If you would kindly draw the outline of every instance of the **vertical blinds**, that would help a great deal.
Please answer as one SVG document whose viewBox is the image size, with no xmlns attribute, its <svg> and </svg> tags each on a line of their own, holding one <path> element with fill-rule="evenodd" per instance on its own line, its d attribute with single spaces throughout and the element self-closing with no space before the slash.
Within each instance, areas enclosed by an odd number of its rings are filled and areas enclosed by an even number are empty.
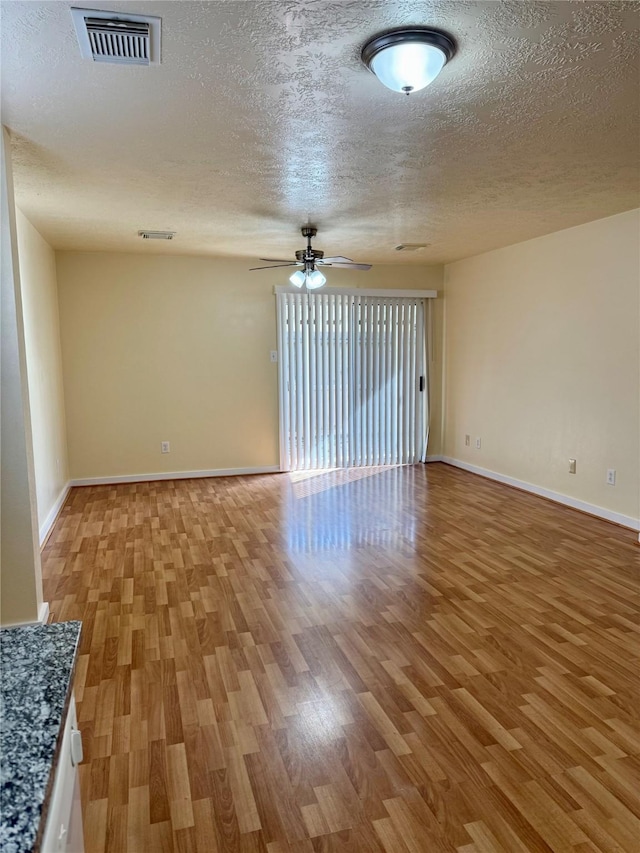
<svg viewBox="0 0 640 853">
<path fill-rule="evenodd" d="M 428 422 L 426 376 L 424 302 L 421 298 L 364 296 L 326 292 L 320 293 L 277 293 L 278 311 L 281 464 L 284 470 L 298 470 L 415 463 L 424 457 Z"/>
</svg>

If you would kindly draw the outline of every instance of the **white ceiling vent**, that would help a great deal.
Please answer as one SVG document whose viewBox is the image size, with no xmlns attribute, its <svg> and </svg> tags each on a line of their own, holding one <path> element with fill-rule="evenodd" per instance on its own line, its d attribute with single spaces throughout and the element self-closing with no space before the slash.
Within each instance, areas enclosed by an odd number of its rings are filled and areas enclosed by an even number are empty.
<svg viewBox="0 0 640 853">
<path fill-rule="evenodd" d="M 140 230 L 137 235 L 143 239 L 149 239 L 172 240 L 176 233 L 177 232 L 165 231 L 158 231 Z"/>
<path fill-rule="evenodd" d="M 154 65 L 160 63 L 161 18 L 108 12 L 77 8 L 70 8 L 82 56 L 93 61 L 120 64 Z"/>
</svg>

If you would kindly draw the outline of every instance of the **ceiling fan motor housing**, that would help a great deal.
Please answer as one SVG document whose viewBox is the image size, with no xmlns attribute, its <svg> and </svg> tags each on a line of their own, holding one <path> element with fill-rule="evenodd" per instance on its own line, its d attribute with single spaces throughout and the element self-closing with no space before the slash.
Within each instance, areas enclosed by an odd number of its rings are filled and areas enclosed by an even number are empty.
<svg viewBox="0 0 640 853">
<path fill-rule="evenodd" d="M 321 260 L 324 256 L 324 252 L 320 250 L 310 249 L 305 249 L 296 251 L 295 256 L 298 261 L 303 262 L 306 260 Z"/>
</svg>

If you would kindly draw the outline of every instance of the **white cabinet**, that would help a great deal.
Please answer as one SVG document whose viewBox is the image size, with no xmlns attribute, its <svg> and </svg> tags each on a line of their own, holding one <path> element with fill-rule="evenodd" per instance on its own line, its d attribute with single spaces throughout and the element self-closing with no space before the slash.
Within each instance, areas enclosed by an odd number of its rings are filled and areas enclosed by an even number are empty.
<svg viewBox="0 0 640 853">
<path fill-rule="evenodd" d="M 41 849 L 41 853 L 84 853 L 80 790 L 77 765 L 82 761 L 82 746 L 81 735 L 77 727 L 75 700 L 72 694 L 69 707 L 48 811 Z"/>
</svg>

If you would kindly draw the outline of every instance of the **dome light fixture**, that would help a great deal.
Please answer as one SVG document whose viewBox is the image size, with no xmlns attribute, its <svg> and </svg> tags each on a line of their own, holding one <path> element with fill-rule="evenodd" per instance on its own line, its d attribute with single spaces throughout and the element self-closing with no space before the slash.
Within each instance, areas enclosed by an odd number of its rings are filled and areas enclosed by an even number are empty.
<svg viewBox="0 0 640 853">
<path fill-rule="evenodd" d="M 378 34 L 368 41 L 362 49 L 361 57 L 364 64 L 388 89 L 401 93 L 409 94 L 424 88 L 436 78 L 444 66 L 454 55 L 456 47 L 452 38 L 444 32 L 425 27 L 416 26 L 393 30 Z"/>
</svg>

